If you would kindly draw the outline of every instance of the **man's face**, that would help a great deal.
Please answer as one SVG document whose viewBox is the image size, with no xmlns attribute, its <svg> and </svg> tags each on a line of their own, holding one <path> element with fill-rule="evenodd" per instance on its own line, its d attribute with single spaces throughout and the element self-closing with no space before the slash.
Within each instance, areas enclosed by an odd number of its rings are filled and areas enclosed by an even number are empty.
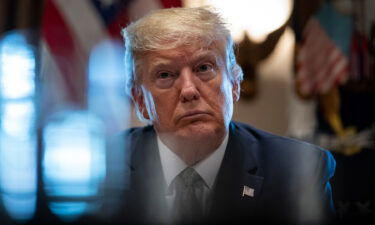
<svg viewBox="0 0 375 225">
<path fill-rule="evenodd" d="M 233 108 L 233 100 L 238 98 L 237 87 L 237 83 L 234 84 L 229 80 L 226 68 L 225 51 L 223 44 L 218 48 L 219 44 L 213 44 L 206 48 L 190 46 L 167 50 L 153 51 L 143 56 L 140 62 L 139 74 L 141 77 L 141 87 L 142 91 L 139 95 L 133 94 L 139 106 L 145 117 L 151 120 L 156 130 L 160 134 L 165 134 L 180 138 L 187 140 L 197 140 L 200 138 L 206 138 L 215 137 L 219 135 L 223 136 L 227 131 L 228 125 L 232 116 Z"/>
</svg>

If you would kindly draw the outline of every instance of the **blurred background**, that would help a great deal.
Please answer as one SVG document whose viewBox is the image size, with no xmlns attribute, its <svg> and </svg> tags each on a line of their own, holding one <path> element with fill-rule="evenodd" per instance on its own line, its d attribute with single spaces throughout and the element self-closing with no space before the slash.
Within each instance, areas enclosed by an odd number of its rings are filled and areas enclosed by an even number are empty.
<svg viewBox="0 0 375 225">
<path fill-rule="evenodd" d="M 126 185 L 125 174 L 121 173 L 126 157 L 120 149 L 109 151 L 107 145 L 110 137 L 129 127 L 145 125 L 136 119 L 131 101 L 124 93 L 123 44 L 120 34 L 121 28 L 144 15 L 152 9 L 171 7 L 191 7 L 209 5 L 216 7 L 227 21 L 234 39 L 238 45 L 237 58 L 244 71 L 245 77 L 241 87 L 241 100 L 235 104 L 234 119 L 277 134 L 297 138 L 324 147 L 332 152 L 337 162 L 336 174 L 331 181 L 334 201 L 341 224 L 365 223 L 373 224 L 375 216 L 375 15 L 375 0 L 186 0 L 0 0 L 0 224 L 71 224 L 83 222 L 88 217 L 104 221 L 115 211 L 122 187 Z"/>
</svg>

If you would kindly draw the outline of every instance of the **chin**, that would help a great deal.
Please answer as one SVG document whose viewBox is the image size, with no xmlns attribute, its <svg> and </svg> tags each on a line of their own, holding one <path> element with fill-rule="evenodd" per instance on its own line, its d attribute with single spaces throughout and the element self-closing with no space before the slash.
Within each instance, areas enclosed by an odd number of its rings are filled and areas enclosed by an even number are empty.
<svg viewBox="0 0 375 225">
<path fill-rule="evenodd" d="M 225 128 L 222 126 L 218 126 L 217 124 L 209 122 L 196 121 L 191 123 L 183 128 L 178 132 L 183 138 L 195 140 L 199 140 L 208 138 L 212 138 L 219 134 L 220 135 L 221 133 L 225 133 Z"/>
</svg>

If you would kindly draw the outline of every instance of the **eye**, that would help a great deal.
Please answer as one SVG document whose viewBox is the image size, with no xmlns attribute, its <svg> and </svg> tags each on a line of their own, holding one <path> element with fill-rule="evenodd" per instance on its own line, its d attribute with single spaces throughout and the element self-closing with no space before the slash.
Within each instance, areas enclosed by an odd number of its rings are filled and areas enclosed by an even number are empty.
<svg viewBox="0 0 375 225">
<path fill-rule="evenodd" d="M 205 64 L 201 64 L 196 68 L 196 72 L 201 72 L 205 73 L 203 72 L 208 72 L 213 70 L 213 65 L 208 63 L 203 63 Z"/>
<path fill-rule="evenodd" d="M 155 82 L 157 87 L 162 88 L 168 88 L 172 86 L 177 75 L 175 73 L 168 71 L 161 71 L 157 73 L 156 80 Z"/>
<path fill-rule="evenodd" d="M 160 72 L 159 72 L 157 76 L 158 79 L 165 79 L 172 78 L 174 76 L 172 72 L 164 71 Z"/>
</svg>

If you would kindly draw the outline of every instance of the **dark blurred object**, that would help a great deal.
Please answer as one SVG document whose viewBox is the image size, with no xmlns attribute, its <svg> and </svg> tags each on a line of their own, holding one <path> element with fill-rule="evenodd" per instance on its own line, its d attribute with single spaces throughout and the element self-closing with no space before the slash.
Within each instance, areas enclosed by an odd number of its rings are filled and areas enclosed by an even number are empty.
<svg viewBox="0 0 375 225">
<path fill-rule="evenodd" d="M 371 72 L 373 76 L 372 85 L 373 88 L 371 89 L 375 90 L 375 21 L 372 21 L 371 25 L 370 34 L 369 46 L 370 52 L 370 72 Z"/>
<path fill-rule="evenodd" d="M 354 92 L 375 92 L 375 71 L 373 66 L 374 64 L 374 55 L 372 49 L 373 42 L 371 44 L 372 34 L 372 28 L 369 30 L 366 29 L 366 23 L 371 24 L 368 20 L 369 20 L 369 15 L 366 15 L 365 7 L 372 7 L 366 1 L 362 0 L 358 0 L 356 1 L 352 1 L 353 8 L 352 9 L 352 16 L 354 27 L 352 35 L 351 50 L 350 60 L 351 72 L 349 79 L 345 86 L 346 89 L 349 89 Z"/>
<path fill-rule="evenodd" d="M 4 32 L 17 29 L 17 30 L 22 29 L 26 29 L 33 30 L 37 32 L 40 26 L 42 9 L 43 9 L 43 0 L 0 0 L 0 33 L 4 33 Z"/>
<path fill-rule="evenodd" d="M 371 25 L 370 36 L 370 54 L 372 57 L 372 63 L 375 59 L 374 60 L 375 55 L 375 21 L 373 21 Z"/>
</svg>

